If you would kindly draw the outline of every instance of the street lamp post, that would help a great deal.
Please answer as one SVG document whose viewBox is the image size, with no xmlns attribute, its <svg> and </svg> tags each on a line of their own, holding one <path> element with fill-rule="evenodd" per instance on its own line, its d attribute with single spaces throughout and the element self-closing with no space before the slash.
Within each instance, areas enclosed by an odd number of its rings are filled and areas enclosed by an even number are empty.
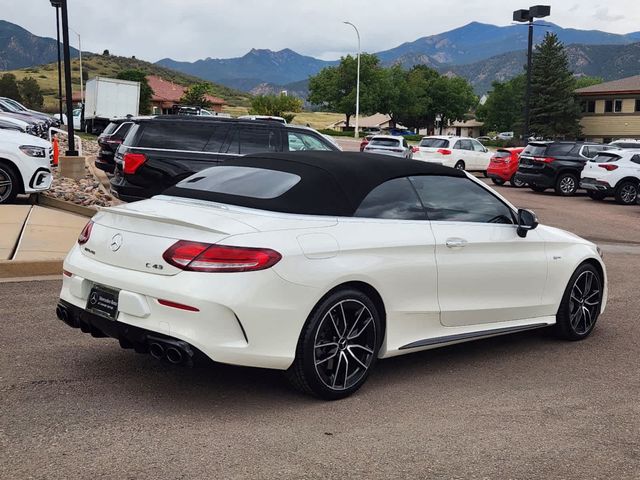
<svg viewBox="0 0 640 480">
<path fill-rule="evenodd" d="M 359 105 L 360 83 L 360 63 L 361 45 L 359 32 L 357 28 L 353 23 L 346 21 L 342 23 L 352 26 L 356 32 L 358 43 L 357 63 L 356 98 L 356 110 L 355 117 L 356 115 L 355 126 L 355 131 L 354 136 L 356 139 L 359 138 Z"/>
<path fill-rule="evenodd" d="M 81 38 L 80 34 L 73 29 L 70 28 L 71 31 L 77 35 L 78 39 L 79 62 L 80 74 L 80 94 L 81 102 L 84 106 L 84 92 L 83 81 L 84 83 L 83 76 L 82 55 Z"/>
<path fill-rule="evenodd" d="M 534 19 L 546 17 L 550 15 L 550 6 L 538 5 L 533 6 L 528 9 L 522 9 L 513 12 L 513 19 L 515 22 L 528 23 L 528 38 L 527 61 L 527 75 L 525 101 L 525 110 L 524 114 L 525 118 L 523 136 L 524 141 L 528 143 L 530 123 L 530 108 L 531 86 L 533 36 Z"/>
<path fill-rule="evenodd" d="M 58 78 L 58 86 L 59 106 L 59 110 L 60 122 L 63 123 L 63 114 L 62 91 L 62 78 L 61 55 L 60 30 L 60 5 L 56 2 L 51 2 L 56 9 L 56 20 L 57 42 L 57 56 Z"/>
</svg>

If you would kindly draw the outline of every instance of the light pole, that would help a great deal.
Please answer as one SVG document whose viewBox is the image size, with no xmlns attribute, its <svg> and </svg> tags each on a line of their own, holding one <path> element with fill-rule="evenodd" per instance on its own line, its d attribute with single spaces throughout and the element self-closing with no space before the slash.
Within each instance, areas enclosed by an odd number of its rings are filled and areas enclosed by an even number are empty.
<svg viewBox="0 0 640 480">
<path fill-rule="evenodd" d="M 60 3 L 57 1 L 51 1 L 52 6 L 56 9 L 56 20 L 57 42 L 57 56 L 58 78 L 59 111 L 60 123 L 63 124 L 63 114 L 62 91 L 62 78 L 61 55 L 60 30 Z"/>
<path fill-rule="evenodd" d="M 360 82 L 360 58 L 361 48 L 360 37 L 359 32 L 357 28 L 353 23 L 346 21 L 342 23 L 349 25 L 353 27 L 356 33 L 358 42 L 357 65 L 357 73 L 356 96 L 356 110 L 355 117 L 356 115 L 355 125 L 355 129 L 354 138 L 359 138 L 359 104 Z"/>
<path fill-rule="evenodd" d="M 525 110 L 524 114 L 525 118 L 523 136 L 523 140 L 527 143 L 529 138 L 530 116 L 531 79 L 532 61 L 533 35 L 534 19 L 546 17 L 550 15 L 550 6 L 539 5 L 533 6 L 528 9 L 522 9 L 513 12 L 513 21 L 523 23 L 528 22 L 528 39 L 527 62 L 527 76 L 525 100 Z"/>
<path fill-rule="evenodd" d="M 71 73 L 71 59 L 69 41 L 68 11 L 67 6 L 67 0 L 50 0 L 52 6 L 61 8 L 63 43 L 64 63 L 65 85 L 65 97 L 68 133 L 68 150 L 65 154 L 70 157 L 78 157 L 78 152 L 75 148 L 75 141 L 73 125 L 73 107 L 72 96 Z"/>
<path fill-rule="evenodd" d="M 84 92 L 83 81 L 84 83 L 83 77 L 82 54 L 81 41 L 81 37 L 79 33 L 74 30 L 75 29 L 70 28 L 70 32 L 71 31 L 77 35 L 78 39 L 79 62 L 80 74 L 80 92 L 81 104 L 84 105 Z"/>
</svg>

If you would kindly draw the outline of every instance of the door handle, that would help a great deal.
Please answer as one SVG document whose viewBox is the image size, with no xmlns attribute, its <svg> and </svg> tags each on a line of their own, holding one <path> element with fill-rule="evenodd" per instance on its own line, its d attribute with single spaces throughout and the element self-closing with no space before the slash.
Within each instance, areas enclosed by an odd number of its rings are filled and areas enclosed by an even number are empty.
<svg viewBox="0 0 640 480">
<path fill-rule="evenodd" d="M 448 238 L 445 243 L 445 245 L 449 248 L 460 248 L 466 246 L 468 242 L 464 239 L 460 238 Z"/>
</svg>

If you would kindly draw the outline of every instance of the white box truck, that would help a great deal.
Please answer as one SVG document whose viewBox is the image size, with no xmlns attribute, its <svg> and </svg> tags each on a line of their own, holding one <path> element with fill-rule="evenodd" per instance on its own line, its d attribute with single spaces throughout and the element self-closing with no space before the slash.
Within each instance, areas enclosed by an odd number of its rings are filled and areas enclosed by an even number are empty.
<svg viewBox="0 0 640 480">
<path fill-rule="evenodd" d="M 84 118 L 83 129 L 88 133 L 99 133 L 103 131 L 112 119 L 125 117 L 129 115 L 138 117 L 139 111 L 140 87 L 139 82 L 100 77 L 94 77 L 86 82 L 85 95 Z"/>
</svg>

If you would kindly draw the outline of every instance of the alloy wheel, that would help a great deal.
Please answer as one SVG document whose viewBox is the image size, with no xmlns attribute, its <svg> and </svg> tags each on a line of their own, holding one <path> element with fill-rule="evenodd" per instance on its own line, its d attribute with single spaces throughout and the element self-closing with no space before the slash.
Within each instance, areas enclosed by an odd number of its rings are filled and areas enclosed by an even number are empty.
<svg viewBox="0 0 640 480">
<path fill-rule="evenodd" d="M 576 183 L 573 177 L 569 176 L 566 176 L 560 180 L 560 189 L 562 193 L 566 194 L 570 194 L 574 192 L 576 188 Z"/>
<path fill-rule="evenodd" d="M 11 196 L 13 189 L 13 184 L 11 176 L 4 169 L 0 168 L 0 203 L 4 202 Z"/>
<path fill-rule="evenodd" d="M 634 204 L 637 200 L 638 191 L 635 186 L 631 184 L 626 184 L 620 191 L 620 197 L 625 204 Z"/>
<path fill-rule="evenodd" d="M 597 318 L 602 296 L 602 291 L 599 278 L 592 270 L 586 270 L 579 275 L 572 287 L 569 306 L 570 322 L 571 327 L 577 335 L 585 335 L 591 330 Z"/>
<path fill-rule="evenodd" d="M 345 299 L 332 306 L 323 317 L 317 329 L 314 341 L 314 351 L 313 355 L 316 372 L 319 378 L 326 387 L 335 390 L 345 390 L 356 384 L 366 375 L 374 356 L 377 339 L 376 323 L 370 310 L 360 301 L 353 299 Z"/>
</svg>

